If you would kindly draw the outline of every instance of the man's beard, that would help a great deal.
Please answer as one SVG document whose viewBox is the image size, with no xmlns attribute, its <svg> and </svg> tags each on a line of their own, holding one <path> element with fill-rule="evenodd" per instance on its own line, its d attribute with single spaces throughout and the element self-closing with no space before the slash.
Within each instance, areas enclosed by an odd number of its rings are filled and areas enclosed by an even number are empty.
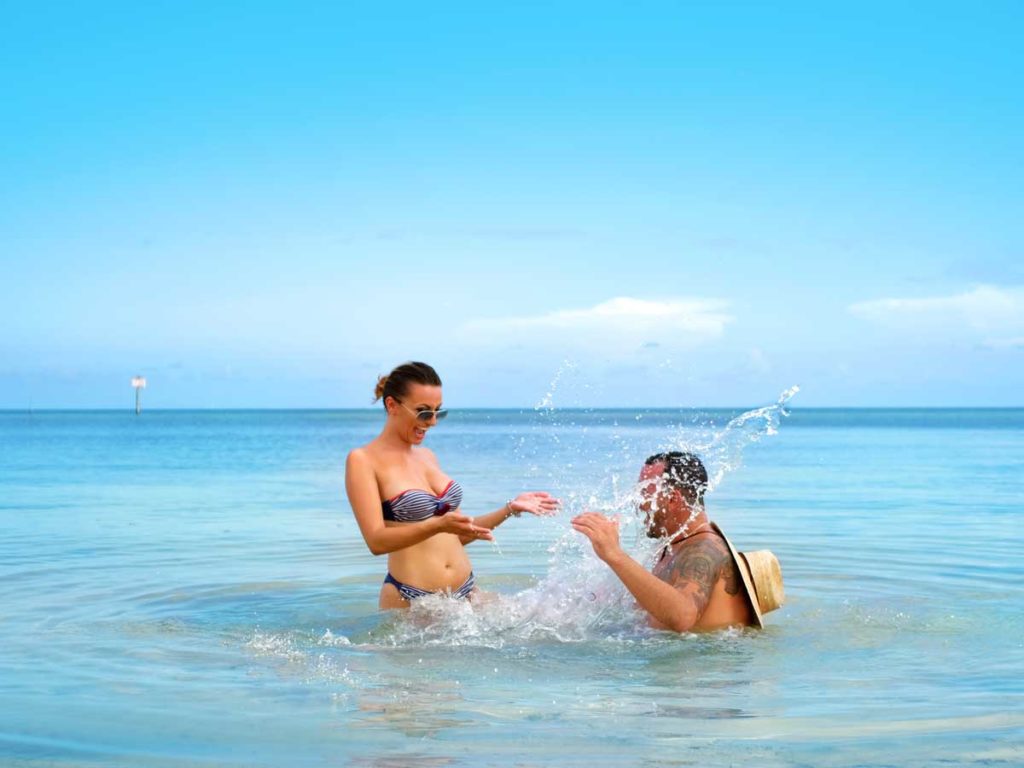
<svg viewBox="0 0 1024 768">
<path fill-rule="evenodd" d="M 661 538 L 666 535 L 666 533 L 663 526 L 656 523 L 655 513 L 653 511 L 646 514 L 645 524 L 646 534 L 648 538 L 656 539 Z"/>
</svg>

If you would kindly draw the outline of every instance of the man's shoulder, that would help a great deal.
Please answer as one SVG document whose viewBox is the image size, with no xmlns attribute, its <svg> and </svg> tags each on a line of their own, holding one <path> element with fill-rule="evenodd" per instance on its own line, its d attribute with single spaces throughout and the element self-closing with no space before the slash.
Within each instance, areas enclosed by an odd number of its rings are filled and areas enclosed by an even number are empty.
<svg viewBox="0 0 1024 768">
<path fill-rule="evenodd" d="M 735 595 L 740 588 L 740 575 L 732 554 L 722 536 L 716 531 L 711 531 L 684 541 L 674 554 L 671 569 L 673 581 L 684 580 L 695 582 L 703 588 L 710 591 L 719 579 L 723 580 L 726 592 L 730 595 Z"/>
<path fill-rule="evenodd" d="M 709 580 L 716 580 L 723 566 L 731 560 L 731 554 L 721 537 L 716 533 L 710 531 L 692 536 L 679 544 L 671 556 L 670 570 L 674 579 L 685 579 L 702 582 Z"/>
<path fill-rule="evenodd" d="M 689 537 L 680 543 L 674 552 L 673 559 L 704 556 L 711 557 L 729 557 L 730 553 L 721 535 L 714 531 L 706 531 Z"/>
</svg>

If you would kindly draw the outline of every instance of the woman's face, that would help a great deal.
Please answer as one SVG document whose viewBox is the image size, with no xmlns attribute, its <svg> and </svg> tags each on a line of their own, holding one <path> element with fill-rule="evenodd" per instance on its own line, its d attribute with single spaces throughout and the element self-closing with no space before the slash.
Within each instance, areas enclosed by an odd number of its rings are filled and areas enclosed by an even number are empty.
<svg viewBox="0 0 1024 768">
<path fill-rule="evenodd" d="M 442 408 L 442 390 L 440 386 L 433 385 L 411 384 L 402 398 L 388 398 L 389 406 L 389 418 L 394 419 L 401 435 L 412 444 L 422 443 L 428 430 L 438 422 L 434 412 Z M 430 412 L 430 419 L 419 418 L 417 414 Z"/>
</svg>

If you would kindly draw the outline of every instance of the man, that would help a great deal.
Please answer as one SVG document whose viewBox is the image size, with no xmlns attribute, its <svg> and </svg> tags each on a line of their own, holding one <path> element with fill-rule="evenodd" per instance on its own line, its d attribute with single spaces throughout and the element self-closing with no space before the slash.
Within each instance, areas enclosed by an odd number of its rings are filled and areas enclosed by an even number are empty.
<svg viewBox="0 0 1024 768">
<path fill-rule="evenodd" d="M 704 509 L 704 493 L 708 484 L 708 475 L 700 459 L 691 453 L 673 452 L 649 456 L 640 472 L 641 509 L 646 515 L 648 537 L 670 538 L 650 573 L 621 549 L 617 521 L 595 512 L 586 512 L 572 519 L 573 528 L 587 536 L 599 558 L 608 564 L 646 612 L 653 627 L 681 632 L 709 631 L 731 626 L 763 626 L 762 614 L 780 606 L 784 600 L 779 562 L 770 552 L 737 553 L 715 524 L 710 521 Z"/>
</svg>

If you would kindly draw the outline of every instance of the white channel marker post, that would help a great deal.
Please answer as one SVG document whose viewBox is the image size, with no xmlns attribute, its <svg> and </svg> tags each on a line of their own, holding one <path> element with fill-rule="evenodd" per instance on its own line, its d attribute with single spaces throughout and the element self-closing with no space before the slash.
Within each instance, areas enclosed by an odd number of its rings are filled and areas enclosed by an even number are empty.
<svg viewBox="0 0 1024 768">
<path fill-rule="evenodd" d="M 136 415 L 139 415 L 141 411 L 141 390 L 146 387 L 146 381 L 145 377 L 139 376 L 132 377 L 132 385 L 135 390 L 135 411 Z"/>
</svg>

